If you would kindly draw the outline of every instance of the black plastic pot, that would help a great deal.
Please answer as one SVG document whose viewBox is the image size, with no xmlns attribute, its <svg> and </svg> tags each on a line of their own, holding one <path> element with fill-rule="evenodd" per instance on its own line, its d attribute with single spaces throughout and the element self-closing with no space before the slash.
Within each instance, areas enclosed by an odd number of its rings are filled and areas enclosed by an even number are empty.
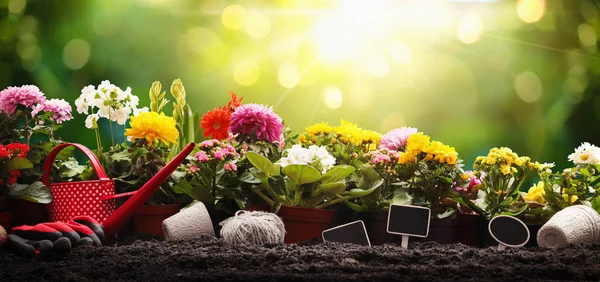
<svg viewBox="0 0 600 282">
<path fill-rule="evenodd" d="M 481 216 L 477 215 L 467 214 L 457 214 L 457 243 L 461 243 L 468 246 L 478 247 L 481 245 L 480 240 L 480 236 L 478 232 L 480 232 L 480 225 L 485 224 L 485 220 Z"/>
<path fill-rule="evenodd" d="M 431 219 L 430 224 L 428 236 L 424 238 L 420 238 L 414 241 L 432 241 L 436 242 L 440 244 L 451 244 L 456 243 L 458 238 L 457 234 L 458 222 L 457 218 L 451 218 L 447 219 Z"/>
</svg>

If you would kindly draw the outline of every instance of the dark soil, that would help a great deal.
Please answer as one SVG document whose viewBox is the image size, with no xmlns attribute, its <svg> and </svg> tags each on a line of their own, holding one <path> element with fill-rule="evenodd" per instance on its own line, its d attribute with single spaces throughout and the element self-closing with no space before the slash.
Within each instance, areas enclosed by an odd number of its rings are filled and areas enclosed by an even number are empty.
<svg viewBox="0 0 600 282">
<path fill-rule="evenodd" d="M 423 281 L 456 280 L 461 281 L 509 281 L 600 280 L 600 245 L 574 247 L 557 251 L 534 248 L 509 249 L 499 252 L 493 248 L 479 249 L 458 244 L 450 245 L 441 245 L 431 242 L 414 243 L 406 250 L 397 245 L 388 245 L 368 247 L 330 243 L 323 243 L 312 245 L 294 245 L 226 248 L 220 239 L 208 237 L 188 242 L 166 242 L 147 236 L 133 240 L 121 242 L 101 247 L 77 247 L 67 254 L 54 254 L 44 257 L 26 258 L 4 251 L 0 251 L 0 281 L 220 281 L 382 281 L 386 280 Z"/>
</svg>

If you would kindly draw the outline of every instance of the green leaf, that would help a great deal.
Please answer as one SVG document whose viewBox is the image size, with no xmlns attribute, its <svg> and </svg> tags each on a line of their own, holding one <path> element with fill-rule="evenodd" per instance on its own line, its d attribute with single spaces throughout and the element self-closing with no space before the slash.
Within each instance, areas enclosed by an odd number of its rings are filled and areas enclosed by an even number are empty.
<svg viewBox="0 0 600 282">
<path fill-rule="evenodd" d="M 10 187 L 9 195 L 14 198 L 20 199 L 36 203 L 47 204 L 52 201 L 52 196 L 50 191 L 45 185 L 38 181 L 37 181 L 29 185 L 18 184 Z"/>
<path fill-rule="evenodd" d="M 32 162 L 25 158 L 20 158 L 16 157 L 18 158 L 14 158 L 7 164 L 5 168 L 8 170 L 19 170 L 24 169 L 33 168 L 33 166 Z"/>
<path fill-rule="evenodd" d="M 294 180 L 298 184 L 296 185 L 301 185 L 318 181 L 321 176 L 321 174 L 318 170 L 313 167 L 309 165 L 294 164 L 286 166 L 282 170 L 283 174 Z"/>
<path fill-rule="evenodd" d="M 240 180 L 241 182 L 252 184 L 260 184 L 261 182 L 261 180 L 254 176 L 252 173 L 248 172 L 245 172 L 241 175 Z"/>
<path fill-rule="evenodd" d="M 360 205 L 353 203 L 349 201 L 345 201 L 346 205 L 352 209 L 353 210 L 357 212 L 364 212 L 368 210 L 368 206 L 366 205 Z"/>
<path fill-rule="evenodd" d="M 59 171 L 61 178 L 64 178 L 69 179 L 79 175 L 84 172 L 85 168 L 85 166 L 79 164 L 76 159 L 72 158 L 71 158 L 67 161 L 61 162 L 59 166 Z"/>
<path fill-rule="evenodd" d="M 255 167 L 269 176 L 274 175 L 279 175 L 279 172 L 277 168 L 270 160 L 263 156 L 257 153 L 253 152 L 247 152 L 246 157 L 251 164 Z"/>
<path fill-rule="evenodd" d="M 173 186 L 173 191 L 177 193 L 183 193 L 195 200 L 203 202 L 205 205 L 210 206 L 214 205 L 214 199 L 211 192 L 205 187 L 201 185 L 197 185 L 193 186 L 186 180 L 182 180 L 178 182 Z"/>
<path fill-rule="evenodd" d="M 340 181 L 344 179 L 350 175 L 356 170 L 353 166 L 345 165 L 339 165 L 334 167 L 327 172 L 323 175 L 320 177 L 319 181 L 324 184 L 336 182 Z"/>
<path fill-rule="evenodd" d="M 346 188 L 346 183 L 336 182 L 334 183 L 328 183 L 319 185 L 318 188 L 320 191 L 326 194 L 335 195 L 342 193 L 343 193 Z"/>
<path fill-rule="evenodd" d="M 358 188 L 352 189 L 347 193 L 349 196 L 358 198 L 359 197 L 363 197 L 368 195 L 374 192 L 377 188 L 378 187 L 376 187 L 366 190 L 360 189 Z"/>
</svg>

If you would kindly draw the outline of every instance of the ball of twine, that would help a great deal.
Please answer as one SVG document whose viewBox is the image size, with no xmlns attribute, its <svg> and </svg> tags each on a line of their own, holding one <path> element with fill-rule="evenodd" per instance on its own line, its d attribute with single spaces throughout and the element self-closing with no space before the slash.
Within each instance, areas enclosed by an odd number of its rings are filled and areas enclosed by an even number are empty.
<svg viewBox="0 0 600 282">
<path fill-rule="evenodd" d="M 236 212 L 235 217 L 231 217 L 219 224 L 223 227 L 220 232 L 225 244 L 230 246 L 253 245 L 258 246 L 266 244 L 284 244 L 285 228 L 283 222 L 276 214 L 272 213 L 256 211 L 240 211 Z"/>
</svg>

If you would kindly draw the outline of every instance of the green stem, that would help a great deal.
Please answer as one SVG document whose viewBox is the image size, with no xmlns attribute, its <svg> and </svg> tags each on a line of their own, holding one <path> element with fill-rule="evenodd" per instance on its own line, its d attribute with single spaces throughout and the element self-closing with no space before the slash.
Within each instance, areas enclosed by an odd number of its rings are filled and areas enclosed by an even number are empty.
<svg viewBox="0 0 600 282">
<path fill-rule="evenodd" d="M 327 207 L 332 205 L 346 200 L 350 198 L 342 197 L 340 197 L 340 198 L 327 202 L 324 203 L 315 207 L 315 208 L 320 209 Z"/>
<path fill-rule="evenodd" d="M 29 126 L 30 121 L 28 117 L 28 115 L 26 111 L 23 112 L 26 124 L 25 125 L 25 129 L 24 127 L 26 142 L 27 146 L 30 146 L 30 136 L 31 138 L 30 129 L 30 124 Z"/>
<path fill-rule="evenodd" d="M 253 189 L 254 192 L 266 202 L 267 202 L 268 205 L 273 206 L 275 202 L 267 197 L 266 195 L 259 190 L 255 189 Z"/>
<path fill-rule="evenodd" d="M 109 118 L 109 125 L 111 137 L 111 143 L 114 148 L 115 143 L 114 142 L 114 136 L 112 126 L 112 121 L 110 121 L 110 115 Z"/>
</svg>

